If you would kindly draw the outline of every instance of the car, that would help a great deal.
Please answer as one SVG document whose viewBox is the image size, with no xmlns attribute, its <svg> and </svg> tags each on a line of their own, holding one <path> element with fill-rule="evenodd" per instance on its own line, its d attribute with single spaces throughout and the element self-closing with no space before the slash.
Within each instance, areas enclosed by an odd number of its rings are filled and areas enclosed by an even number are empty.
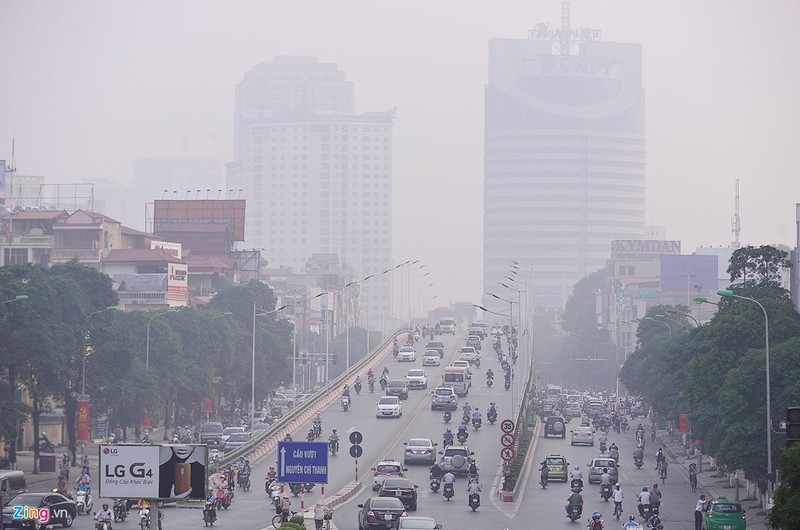
<svg viewBox="0 0 800 530">
<path fill-rule="evenodd" d="M 406 516 L 398 519 L 398 520 L 394 527 L 394 530 L 441 530 L 442 526 L 436 522 L 433 518 L 418 516 Z"/>
<path fill-rule="evenodd" d="M 447 403 L 451 403 L 453 411 L 457 408 L 458 402 L 458 397 L 453 388 L 449 386 L 439 386 L 432 391 L 431 410 L 444 409 Z"/>
<path fill-rule="evenodd" d="M 392 497 L 400 499 L 404 506 L 410 511 L 417 511 L 417 487 L 411 479 L 406 478 L 386 477 L 383 481 L 379 490 L 379 497 Z"/>
<path fill-rule="evenodd" d="M 473 347 L 476 351 L 480 352 L 481 348 L 481 339 L 479 335 L 471 335 L 466 338 L 465 345 Z"/>
<path fill-rule="evenodd" d="M 703 530 L 746 530 L 745 510 L 743 510 L 740 502 L 733 500 L 729 500 L 725 497 L 721 496 L 706 503 L 706 507 L 703 513 L 703 519 L 702 526 Z"/>
<path fill-rule="evenodd" d="M 199 442 L 202 444 L 206 444 L 210 446 L 219 446 L 221 442 L 221 438 L 224 430 L 222 423 L 218 422 L 206 422 L 201 428 L 199 438 Z"/>
<path fill-rule="evenodd" d="M 473 334 L 477 336 L 482 340 L 485 338 L 485 330 L 473 324 L 473 325 L 468 328 L 468 336 Z"/>
<path fill-rule="evenodd" d="M 454 318 L 449 317 L 445 317 L 440 319 L 439 324 L 439 334 L 450 334 L 455 335 L 456 329 L 456 322 Z"/>
<path fill-rule="evenodd" d="M 546 438 L 549 436 L 558 436 L 565 438 L 566 434 L 565 421 L 563 417 L 559 416 L 548 416 L 545 422 L 544 429 L 544 437 Z"/>
<path fill-rule="evenodd" d="M 565 416 L 569 416 L 573 418 L 580 417 L 582 414 L 582 410 L 580 404 L 576 402 L 568 402 L 565 406 L 563 411 Z"/>
<path fill-rule="evenodd" d="M 543 415 L 551 415 L 555 413 L 557 409 L 558 405 L 557 401 L 553 399 L 544 399 L 542 402 L 542 411 Z"/>
<path fill-rule="evenodd" d="M 560 481 L 567 482 L 569 474 L 569 464 L 564 456 L 556 454 L 550 454 L 552 455 L 547 455 L 543 463 L 548 466 L 548 481 Z"/>
<path fill-rule="evenodd" d="M 475 364 L 479 359 L 479 354 L 477 350 L 472 346 L 465 346 L 460 349 L 459 354 L 458 360 L 467 362 L 469 364 Z"/>
<path fill-rule="evenodd" d="M 230 452 L 249 442 L 250 440 L 250 433 L 239 432 L 241 433 L 235 433 L 230 435 L 228 439 L 223 446 L 223 452 L 226 453 Z"/>
<path fill-rule="evenodd" d="M 404 471 L 409 470 L 403 466 L 397 461 L 389 459 L 378 462 L 379 464 L 371 470 L 374 472 L 372 489 L 375 491 L 379 490 L 380 486 L 385 478 L 390 477 L 404 477 Z"/>
<path fill-rule="evenodd" d="M 409 369 L 405 377 L 407 388 L 417 388 L 428 389 L 428 379 L 427 375 L 423 369 Z"/>
<path fill-rule="evenodd" d="M 594 430 L 590 427 L 583 426 L 579 426 L 571 430 L 571 446 L 579 444 L 587 444 L 594 447 Z"/>
<path fill-rule="evenodd" d="M 385 391 L 385 396 L 397 396 L 401 399 L 408 399 L 408 395 L 409 390 L 407 384 L 405 380 L 390 380 L 387 384 Z"/>
<path fill-rule="evenodd" d="M 370 497 L 362 504 L 358 504 L 358 530 L 387 529 L 393 527 L 396 523 L 398 519 L 407 515 L 406 509 L 400 499 L 388 497 Z"/>
<path fill-rule="evenodd" d="M 26 492 L 16 496 L 12 499 L 5 498 L 2 513 L 2 527 L 7 529 L 16 528 L 45 528 L 38 520 L 28 519 L 17 519 L 13 517 L 15 511 L 14 506 L 25 506 L 38 509 L 47 508 L 50 520 L 48 525 L 58 524 L 65 528 L 70 527 L 77 516 L 77 509 L 74 501 L 57 493 L 52 492 L 36 493 Z"/>
<path fill-rule="evenodd" d="M 260 422 L 254 425 L 252 430 L 254 434 L 254 436 L 258 436 L 262 431 L 270 429 L 272 427 L 272 423 Z"/>
<path fill-rule="evenodd" d="M 398 396 L 382 396 L 377 403 L 376 416 L 377 418 L 392 417 L 402 417 L 402 405 Z"/>
<path fill-rule="evenodd" d="M 468 474 L 468 469 L 474 453 L 470 451 L 466 445 L 450 445 L 441 452 L 442 456 L 440 466 L 445 474 L 449 471 L 456 475 L 461 474 L 465 475 Z"/>
<path fill-rule="evenodd" d="M 436 446 L 438 445 L 428 438 L 413 438 L 405 443 L 404 460 L 404 464 L 421 462 L 422 463 L 432 465 L 436 462 Z"/>
<path fill-rule="evenodd" d="M 232 434 L 237 433 L 245 433 L 245 427 L 226 427 L 223 431 L 220 442 L 224 447 L 224 444 Z"/>
<path fill-rule="evenodd" d="M 437 350 L 430 349 L 426 350 L 423 356 L 423 366 L 439 366 L 441 363 L 441 357 Z"/>
<path fill-rule="evenodd" d="M 588 465 L 590 467 L 588 480 L 590 484 L 600 483 L 601 477 L 603 473 L 603 469 L 607 469 L 613 483 L 618 482 L 619 478 L 619 473 L 616 461 L 609 457 L 601 456 L 593 459 Z"/>
<path fill-rule="evenodd" d="M 429 341 L 426 346 L 426 350 L 436 350 L 439 354 L 440 358 L 443 358 L 444 352 L 444 346 L 443 342 L 439 341 Z"/>
<path fill-rule="evenodd" d="M 467 372 L 467 379 L 471 381 L 472 373 L 470 367 L 470 362 L 463 359 L 452 361 L 451 366 L 465 368 Z"/>
<path fill-rule="evenodd" d="M 275 392 L 271 402 L 277 407 L 284 407 L 290 409 L 294 407 L 296 400 L 296 395 L 292 393 L 286 392 Z"/>
<path fill-rule="evenodd" d="M 397 362 L 412 362 L 416 360 L 416 353 L 413 347 L 409 346 L 404 346 L 399 349 L 397 357 Z"/>
</svg>

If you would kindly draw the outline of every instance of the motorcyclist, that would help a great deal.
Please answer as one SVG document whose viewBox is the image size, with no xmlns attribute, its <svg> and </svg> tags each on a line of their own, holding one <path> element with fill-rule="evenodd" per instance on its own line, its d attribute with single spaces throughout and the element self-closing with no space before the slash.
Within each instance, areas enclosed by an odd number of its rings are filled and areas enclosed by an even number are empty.
<svg viewBox="0 0 800 530">
<path fill-rule="evenodd" d="M 654 510 L 656 510 L 659 508 L 662 496 L 661 492 L 658 488 L 658 484 L 654 484 L 650 491 L 649 490 L 650 496 L 650 503 Z"/>
<path fill-rule="evenodd" d="M 458 436 L 461 436 L 465 438 L 465 439 L 469 436 L 466 423 L 462 422 L 458 427 Z"/>
<path fill-rule="evenodd" d="M 587 527 L 591 530 L 603 530 L 602 519 L 602 514 L 599 512 L 594 512 L 589 520 Z"/>
<path fill-rule="evenodd" d="M 329 438 L 329 443 L 335 446 L 338 451 L 339 443 L 339 438 L 336 429 L 333 429 L 331 434 Z"/>
<path fill-rule="evenodd" d="M 658 514 L 652 514 L 647 520 L 648 524 L 648 528 L 649 527 L 653 529 L 658 529 L 663 528 L 663 524 Z"/>
<path fill-rule="evenodd" d="M 444 445 L 447 446 L 452 445 L 454 436 L 450 428 L 447 428 L 445 432 L 443 434 Z"/>
<path fill-rule="evenodd" d="M 477 478 L 470 480 L 470 481 L 467 487 L 468 499 L 468 503 L 471 496 L 476 494 L 480 499 L 481 486 Z"/>
<path fill-rule="evenodd" d="M 373 381 L 374 383 L 374 379 L 375 377 L 372 368 L 369 368 L 367 372 L 367 377 L 368 381 Z"/>
<path fill-rule="evenodd" d="M 447 471 L 449 472 L 445 473 L 442 479 L 442 482 L 444 486 L 443 490 L 447 490 L 447 485 L 450 485 L 451 488 L 453 488 L 453 494 L 454 492 L 454 488 L 455 476 L 451 471 Z"/>
<path fill-rule="evenodd" d="M 389 374 L 389 372 L 388 367 L 384 367 L 381 376 L 381 378 L 387 378 Z"/>
<path fill-rule="evenodd" d="M 243 456 L 242 456 L 238 458 L 236 462 L 236 466 L 238 471 L 241 472 L 244 470 L 245 460 Z"/>
<path fill-rule="evenodd" d="M 572 489 L 572 494 L 568 497 L 567 501 L 567 505 L 564 507 L 568 517 L 570 515 L 570 511 L 571 507 L 576 506 L 582 511 L 583 500 L 578 489 Z"/>
<path fill-rule="evenodd" d="M 307 435 L 307 441 L 310 442 L 314 441 L 315 437 L 315 431 L 313 427 L 309 430 L 309 431 Z"/>
<path fill-rule="evenodd" d="M 357 375 L 354 382 L 354 386 L 360 386 L 362 382 L 360 376 L 361 375 Z"/>
<path fill-rule="evenodd" d="M 468 415 L 471 413 L 472 409 L 471 404 L 470 406 L 469 402 L 465 402 L 465 403 L 462 407 L 462 411 L 464 415 Z"/>
<path fill-rule="evenodd" d="M 650 495 L 649 490 L 644 486 L 639 494 L 639 503 L 638 507 L 640 515 L 643 517 L 645 516 L 645 511 L 649 511 L 651 504 Z"/>
<path fill-rule="evenodd" d="M 601 494 L 604 488 L 604 487 L 612 485 L 611 484 L 611 476 L 608 472 L 608 468 L 603 468 L 603 472 L 600 478 Z"/>
<path fill-rule="evenodd" d="M 629 515 L 629 519 L 623 526 L 623 528 L 638 528 L 642 526 L 635 520 L 635 516 L 631 515 L 630 517 Z"/>
<path fill-rule="evenodd" d="M 313 427 L 317 432 L 321 432 L 322 421 L 321 416 L 319 412 L 317 412 L 315 417 L 313 421 Z"/>
<path fill-rule="evenodd" d="M 58 481 L 56 488 L 56 492 L 66 497 L 68 492 L 67 489 L 67 483 L 64 477 L 62 476 L 61 476 Z"/>
<path fill-rule="evenodd" d="M 478 480 L 479 478 L 478 472 L 479 470 L 475 460 L 472 460 L 468 468 L 468 472 L 469 474 L 470 480 Z"/>
<path fill-rule="evenodd" d="M 350 394 L 349 387 L 347 383 L 346 382 L 343 386 L 342 397 L 347 397 L 348 399 L 350 398 Z"/>
<path fill-rule="evenodd" d="M 624 494 L 621 488 L 620 483 L 616 483 L 613 493 L 613 497 L 615 505 L 615 512 L 616 514 L 616 509 L 617 505 L 621 514 L 623 511 L 622 507 L 622 503 L 624 499 Z"/>
<path fill-rule="evenodd" d="M 480 422 L 481 420 L 481 413 L 478 407 L 475 407 L 475 408 L 472 414 L 472 420 L 473 422 L 477 421 Z"/>
<path fill-rule="evenodd" d="M 95 513 L 95 520 L 101 523 L 107 523 L 109 530 L 111 529 L 111 524 L 113 520 L 113 512 L 109 508 L 109 504 L 106 502 L 104 502 L 101 510 Z"/>
<path fill-rule="evenodd" d="M 438 463 L 434 463 L 434 464 L 430 469 L 430 477 L 432 478 L 436 478 L 441 479 L 443 475 L 443 471 L 439 465 Z"/>
<path fill-rule="evenodd" d="M 497 412 L 496 402 L 490 402 L 490 404 L 487 411 L 487 417 L 490 416 L 496 416 Z"/>
<path fill-rule="evenodd" d="M 489 368 L 486 373 L 486 376 L 487 380 L 492 379 L 494 378 L 494 374 L 491 368 Z"/>
<path fill-rule="evenodd" d="M 643 461 L 643 449 L 642 447 L 638 447 L 633 451 L 633 456 L 635 461 Z"/>
<path fill-rule="evenodd" d="M 266 477 L 267 481 L 274 481 L 277 477 L 277 472 L 276 472 L 274 467 L 269 467 L 269 471 L 267 473 Z"/>
<path fill-rule="evenodd" d="M 619 451 L 616 445 L 612 443 L 611 447 L 609 449 L 609 457 L 610 457 L 616 461 L 620 460 L 619 459 Z"/>
<path fill-rule="evenodd" d="M 546 461 L 541 462 L 541 468 L 539 469 L 540 473 L 540 481 L 546 484 L 549 479 L 549 468 L 546 463 Z"/>
<path fill-rule="evenodd" d="M 582 472 L 577 464 L 572 471 L 570 477 L 571 475 L 571 488 L 581 490 L 583 487 Z"/>
<path fill-rule="evenodd" d="M 285 442 L 289 442 L 293 441 L 293 440 L 290 433 L 287 433 L 284 438 L 284 439 Z"/>
</svg>

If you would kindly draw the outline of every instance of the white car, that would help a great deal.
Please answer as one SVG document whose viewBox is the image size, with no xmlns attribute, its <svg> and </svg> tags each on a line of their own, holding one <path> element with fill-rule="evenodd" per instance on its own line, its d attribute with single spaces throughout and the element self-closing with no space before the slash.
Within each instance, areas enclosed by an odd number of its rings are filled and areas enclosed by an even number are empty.
<svg viewBox="0 0 800 530">
<path fill-rule="evenodd" d="M 231 435 L 237 433 L 245 433 L 245 427 L 226 427 L 223 432 L 220 441 L 220 445 L 223 446 L 228 440 Z"/>
<path fill-rule="evenodd" d="M 428 389 L 428 377 L 423 369 L 409 369 L 405 377 L 407 386 L 409 389 L 414 388 L 419 388 Z"/>
<path fill-rule="evenodd" d="M 423 357 L 423 366 L 440 366 L 441 362 L 441 358 L 437 350 L 426 350 Z"/>
<path fill-rule="evenodd" d="M 459 360 L 463 361 L 467 361 L 469 363 L 474 363 L 479 357 L 479 355 L 475 348 L 471 346 L 465 346 L 460 349 L 459 355 Z"/>
<path fill-rule="evenodd" d="M 400 348 L 397 356 L 397 362 L 412 362 L 416 360 L 416 353 L 413 347 L 409 346 L 405 346 Z"/>
<path fill-rule="evenodd" d="M 402 405 L 398 396 L 383 396 L 377 403 L 376 418 L 390 417 L 402 417 Z"/>
<path fill-rule="evenodd" d="M 467 372 L 467 377 L 471 382 L 472 372 L 470 366 L 470 362 L 466 360 L 460 359 L 452 362 L 450 366 L 466 368 Z"/>
<path fill-rule="evenodd" d="M 579 426 L 571 431 L 571 445 L 573 446 L 577 444 L 586 444 L 594 446 L 594 432 L 592 428 L 587 426 Z"/>
</svg>

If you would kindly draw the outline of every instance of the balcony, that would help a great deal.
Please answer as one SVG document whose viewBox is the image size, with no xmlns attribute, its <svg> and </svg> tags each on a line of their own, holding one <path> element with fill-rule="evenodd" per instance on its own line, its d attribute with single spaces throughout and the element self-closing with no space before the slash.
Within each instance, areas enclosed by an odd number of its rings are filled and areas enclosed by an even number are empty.
<svg viewBox="0 0 800 530">
<path fill-rule="evenodd" d="M 83 262 L 100 263 L 101 253 L 99 249 L 84 248 L 82 249 L 52 249 L 51 254 L 51 261 L 55 263 L 60 263 L 67 262 L 77 257 L 79 261 Z"/>
</svg>

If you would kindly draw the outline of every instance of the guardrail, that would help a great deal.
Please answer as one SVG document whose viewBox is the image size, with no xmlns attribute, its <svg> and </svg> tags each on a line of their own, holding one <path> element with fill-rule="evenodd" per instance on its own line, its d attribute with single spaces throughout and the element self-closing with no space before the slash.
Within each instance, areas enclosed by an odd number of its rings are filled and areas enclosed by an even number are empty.
<svg viewBox="0 0 800 530">
<path fill-rule="evenodd" d="M 246 457 L 254 452 L 263 444 L 282 430 L 298 417 L 324 400 L 329 398 L 331 392 L 339 388 L 349 379 L 354 379 L 361 369 L 369 365 L 396 337 L 409 331 L 402 329 L 394 332 L 385 339 L 379 346 L 375 348 L 367 355 L 356 363 L 351 365 L 350 369 L 331 381 L 318 391 L 309 399 L 294 407 L 271 425 L 269 429 L 265 429 L 254 439 L 231 452 L 220 455 L 219 462 L 221 466 L 229 464 L 241 456 Z"/>
</svg>

